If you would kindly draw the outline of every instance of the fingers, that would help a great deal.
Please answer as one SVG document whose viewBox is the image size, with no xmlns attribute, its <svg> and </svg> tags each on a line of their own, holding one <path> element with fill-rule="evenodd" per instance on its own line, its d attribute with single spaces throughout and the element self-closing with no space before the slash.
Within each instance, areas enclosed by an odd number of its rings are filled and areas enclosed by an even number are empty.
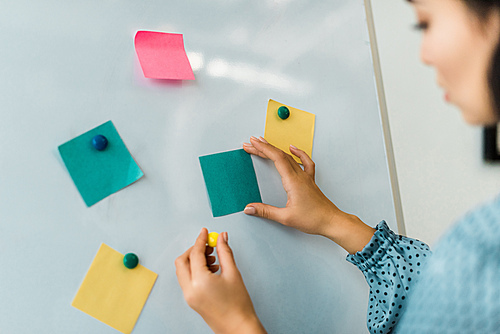
<svg viewBox="0 0 500 334">
<path fill-rule="evenodd" d="M 255 155 L 265 159 L 269 159 L 264 153 L 258 150 L 250 143 L 244 143 L 243 146 L 243 148 L 247 153 Z"/>
<path fill-rule="evenodd" d="M 222 232 L 219 236 L 216 249 L 219 260 L 219 264 L 221 269 L 221 275 L 234 275 L 239 273 L 235 263 L 233 253 L 231 249 L 228 244 L 228 236 L 227 232 Z"/>
<path fill-rule="evenodd" d="M 216 260 L 215 256 L 209 256 L 206 258 L 207 264 L 208 266 L 213 265 L 216 261 Z"/>
<path fill-rule="evenodd" d="M 251 137 L 251 144 L 244 143 L 243 148 L 247 153 L 257 155 L 264 158 L 273 160 L 279 172 L 279 167 L 276 163 L 276 159 L 285 160 L 283 159 L 285 156 L 294 171 L 300 172 L 301 171 L 300 167 L 293 158 L 281 150 L 268 143 L 264 138 L 260 137 L 260 139 L 254 138 L 256 137 Z M 315 177 L 315 164 L 313 161 L 305 151 L 301 150 L 294 146 L 290 144 L 290 152 L 296 156 L 301 160 L 305 172 L 314 179 Z M 270 155 L 269 152 L 273 152 Z M 279 173 L 283 176 L 281 172 Z"/>
<path fill-rule="evenodd" d="M 284 224 L 286 218 L 285 215 L 286 212 L 285 209 L 261 203 L 250 203 L 244 210 L 244 214 L 251 215 L 268 219 Z"/>
<path fill-rule="evenodd" d="M 209 271 L 214 274 L 220 269 L 224 268 L 226 275 L 233 275 L 238 272 L 232 251 L 227 242 L 228 238 L 227 232 L 224 232 L 219 236 L 217 244 L 217 254 L 219 258 L 219 264 L 215 264 L 217 257 L 209 255 L 213 252 L 213 247 L 206 247 L 206 241 L 208 237 L 208 232 L 204 227 L 195 241 L 195 245 L 190 248 L 183 254 L 177 258 L 175 262 L 176 270 L 176 274 L 180 285 L 183 290 L 186 288 L 191 280 L 193 274 L 195 275 Z"/>
<path fill-rule="evenodd" d="M 290 155 L 275 147 L 268 143 L 263 138 L 259 139 L 252 137 L 250 139 L 251 143 L 256 150 L 260 152 L 274 162 L 277 170 L 282 177 L 288 177 L 294 173 L 302 169 L 294 160 Z"/>
<path fill-rule="evenodd" d="M 187 286 L 191 279 L 191 275 L 189 257 L 192 247 L 185 252 L 185 253 L 180 256 L 175 260 L 176 272 L 177 278 L 182 290 L 184 290 Z"/>
<path fill-rule="evenodd" d="M 315 164 L 313 161 L 306 152 L 303 151 L 292 145 L 290 145 L 290 149 L 291 153 L 298 157 L 301 161 L 304 167 L 304 171 L 314 179 L 315 177 Z"/>
<path fill-rule="evenodd" d="M 219 270 L 220 266 L 218 265 L 210 265 L 208 269 L 214 274 Z"/>
<path fill-rule="evenodd" d="M 212 254 L 213 250 L 214 250 L 213 247 L 207 246 L 206 245 L 205 255 L 208 256 L 211 254 Z"/>
<path fill-rule="evenodd" d="M 208 232 L 206 228 L 202 228 L 189 255 L 189 258 L 191 266 L 191 271 L 194 275 L 202 273 L 207 271 L 207 262 L 205 252 L 206 254 L 206 245 L 208 238 Z"/>
</svg>

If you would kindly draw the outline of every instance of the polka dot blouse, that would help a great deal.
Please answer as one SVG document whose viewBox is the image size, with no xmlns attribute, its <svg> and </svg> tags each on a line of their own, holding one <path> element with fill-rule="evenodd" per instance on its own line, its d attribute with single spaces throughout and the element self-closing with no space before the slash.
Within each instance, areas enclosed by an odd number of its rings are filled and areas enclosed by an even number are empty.
<svg viewBox="0 0 500 334">
<path fill-rule="evenodd" d="M 429 248 L 426 244 L 416 240 L 394 234 L 383 220 L 377 227 L 375 234 L 363 250 L 347 257 L 348 261 L 356 265 L 363 273 L 370 287 L 370 292 L 367 319 L 367 325 L 370 333 L 388 333 L 395 327 L 406 307 L 409 291 L 420 275 L 423 264 L 431 253 Z"/>
<path fill-rule="evenodd" d="M 380 223 L 370 243 L 360 252 L 348 256 L 347 260 L 358 266 L 363 273 L 370 287 L 367 323 L 370 333 L 459 333 L 500 333 L 500 197 L 465 215 L 438 243 L 432 255 L 427 245 L 419 241 L 395 235 L 384 222 Z"/>
</svg>

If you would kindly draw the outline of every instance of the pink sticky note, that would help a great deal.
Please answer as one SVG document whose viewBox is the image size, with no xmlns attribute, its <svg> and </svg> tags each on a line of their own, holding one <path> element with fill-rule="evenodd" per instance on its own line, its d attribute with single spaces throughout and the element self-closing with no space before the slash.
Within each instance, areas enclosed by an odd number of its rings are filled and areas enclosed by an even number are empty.
<svg viewBox="0 0 500 334">
<path fill-rule="evenodd" d="M 185 51 L 182 34 L 156 32 L 148 31 L 137 31 L 135 38 L 135 48 L 145 77 L 155 79 L 191 80 L 195 79 L 193 72 Z"/>
</svg>

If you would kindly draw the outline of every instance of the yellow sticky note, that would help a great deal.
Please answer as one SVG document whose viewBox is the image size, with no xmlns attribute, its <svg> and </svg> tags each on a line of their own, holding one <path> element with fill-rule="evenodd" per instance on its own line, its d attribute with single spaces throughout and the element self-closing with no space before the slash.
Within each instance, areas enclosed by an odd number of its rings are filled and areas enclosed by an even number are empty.
<svg viewBox="0 0 500 334">
<path fill-rule="evenodd" d="M 271 99 L 268 104 L 264 138 L 271 144 L 290 154 L 289 146 L 292 145 L 306 152 L 311 157 L 312 153 L 315 119 L 315 115 L 280 103 Z M 277 112 L 280 106 L 285 106 L 289 109 L 290 113 L 289 117 L 284 120 L 279 117 Z M 292 155 L 297 162 L 301 163 L 300 159 Z"/>
<path fill-rule="evenodd" d="M 127 269 L 123 263 L 124 255 L 103 243 L 93 261 L 71 305 L 123 333 L 131 333 L 157 278 L 157 274 L 139 264 L 133 269 Z"/>
</svg>

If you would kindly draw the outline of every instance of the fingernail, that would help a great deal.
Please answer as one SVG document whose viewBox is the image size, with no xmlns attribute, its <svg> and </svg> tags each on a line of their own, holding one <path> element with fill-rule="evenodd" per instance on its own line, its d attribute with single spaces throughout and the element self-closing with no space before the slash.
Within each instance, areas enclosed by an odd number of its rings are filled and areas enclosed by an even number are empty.
<svg viewBox="0 0 500 334">
<path fill-rule="evenodd" d="M 225 242 L 226 244 L 228 241 L 228 234 L 229 233 L 225 232 L 223 234 L 223 239 Z"/>
<path fill-rule="evenodd" d="M 244 146 L 248 147 L 252 147 L 253 145 L 249 143 L 244 142 L 243 145 Z"/>
<path fill-rule="evenodd" d="M 244 213 L 248 215 L 252 215 L 256 214 L 256 209 L 254 207 L 249 206 L 245 207 L 244 212 Z"/>
<path fill-rule="evenodd" d="M 268 143 L 263 137 L 259 137 L 259 139 L 260 141 L 265 143 L 268 144 Z"/>
<path fill-rule="evenodd" d="M 290 148 L 297 150 L 299 149 L 293 145 L 290 145 Z"/>
<path fill-rule="evenodd" d="M 251 135 L 251 140 L 259 141 L 258 140 L 256 137 L 252 136 Z"/>
</svg>

